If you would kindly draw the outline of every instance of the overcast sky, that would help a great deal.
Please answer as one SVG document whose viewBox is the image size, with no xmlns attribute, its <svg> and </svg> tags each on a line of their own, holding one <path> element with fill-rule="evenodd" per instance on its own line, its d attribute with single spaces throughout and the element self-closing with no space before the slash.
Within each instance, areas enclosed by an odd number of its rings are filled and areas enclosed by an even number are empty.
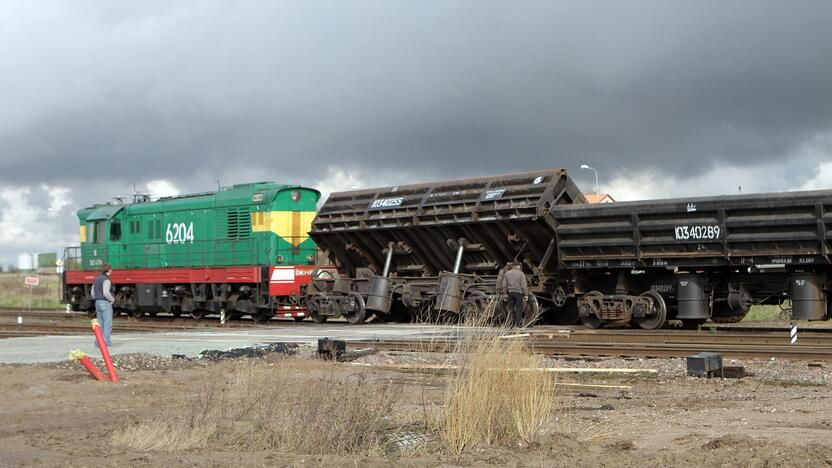
<svg viewBox="0 0 832 468">
<path fill-rule="evenodd" d="M 620 199 L 729 193 L 832 187 L 832 2 L 828 1 L 495 1 L 478 0 L 186 1 L 3 1 L 0 11 L 0 263 L 14 261 L 20 252 L 49 251 L 62 244 L 77 244 L 75 209 L 140 189 L 163 195 L 263 179 L 317 186 L 323 191 L 555 167 L 566 167 L 587 192 L 594 188 L 594 175 L 578 167 L 585 162 L 599 169 L 601 189 Z"/>
</svg>

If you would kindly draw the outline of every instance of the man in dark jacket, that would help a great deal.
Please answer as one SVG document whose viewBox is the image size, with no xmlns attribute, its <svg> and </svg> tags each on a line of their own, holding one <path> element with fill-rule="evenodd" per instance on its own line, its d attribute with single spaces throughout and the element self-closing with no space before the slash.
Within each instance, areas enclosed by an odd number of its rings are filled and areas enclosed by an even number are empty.
<svg viewBox="0 0 832 468">
<path fill-rule="evenodd" d="M 502 280 L 502 286 L 505 290 L 508 296 L 508 308 L 510 321 L 513 326 L 519 327 L 523 325 L 525 307 L 525 303 L 528 299 L 528 287 L 525 275 L 520 264 L 516 262 L 512 269 L 504 274 Z"/>
<path fill-rule="evenodd" d="M 95 301 L 96 317 L 101 327 L 107 347 L 111 347 L 111 341 L 110 336 L 112 328 L 113 310 L 112 304 L 115 300 L 111 293 L 111 283 L 110 276 L 112 272 L 112 267 L 108 264 L 104 264 L 101 269 L 101 273 L 96 279 L 93 285 L 93 296 Z"/>
</svg>

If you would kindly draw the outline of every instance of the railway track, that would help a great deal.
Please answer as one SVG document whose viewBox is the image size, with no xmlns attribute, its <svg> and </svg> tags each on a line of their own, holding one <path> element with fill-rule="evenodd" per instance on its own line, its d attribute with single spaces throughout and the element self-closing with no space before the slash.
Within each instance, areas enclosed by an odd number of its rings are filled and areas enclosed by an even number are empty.
<svg viewBox="0 0 832 468">
<path fill-rule="evenodd" d="M 276 317 L 266 322 L 256 323 L 249 317 L 237 318 L 227 321 L 224 325 L 220 323 L 218 317 L 211 317 L 198 320 L 188 317 L 175 317 L 168 315 L 145 316 L 137 319 L 120 314 L 113 319 L 117 322 L 122 320 L 147 324 L 154 323 L 169 324 L 174 328 L 204 328 L 208 327 L 221 328 L 226 328 L 238 326 L 268 326 L 276 324 L 287 325 L 295 322 L 284 318 Z M 676 329 L 646 330 L 623 328 L 590 329 L 579 325 L 568 326 L 564 325 L 539 325 L 534 328 L 536 333 L 557 332 L 568 331 L 572 332 L 612 334 L 623 333 L 636 333 L 640 335 L 651 336 L 657 333 L 685 333 L 686 331 Z M 4 316 L 42 318 L 65 318 L 69 317 L 90 318 L 86 312 L 67 312 L 62 308 L 37 308 L 31 309 L 9 308 L 0 308 L 0 321 Z M 702 326 L 698 333 L 715 332 L 759 333 L 766 332 L 788 332 L 788 325 L 765 326 L 734 324 L 715 324 L 709 323 Z M 832 326 L 800 327 L 801 335 L 807 333 L 828 334 L 832 337 Z M 310 325 L 312 320 L 308 319 L 298 323 Z"/>
<path fill-rule="evenodd" d="M 671 330 L 589 329 L 580 327 L 540 326 L 531 329 L 525 339 L 534 350 L 550 356 L 600 356 L 681 357 L 704 351 L 722 352 L 726 357 L 747 358 L 778 358 L 820 360 L 832 360 L 832 328 L 802 328 L 796 345 L 790 344 L 788 329 L 781 327 L 746 327 L 733 325 L 708 327 L 698 331 Z M 31 336 L 85 334 L 90 332 L 89 319 L 86 313 L 78 312 L 67 313 L 64 309 L 10 309 L 0 309 L 0 338 Z M 114 332 L 152 332 L 309 326 L 313 330 L 316 325 L 310 321 L 300 322 L 278 320 L 258 324 L 251 320 L 237 319 L 220 324 L 218 320 L 199 320 L 161 315 L 139 319 L 118 315 L 114 320 Z M 442 352 L 452 350 L 456 341 L 452 337 L 425 341 L 388 340 L 380 341 L 358 341 L 349 343 L 354 347 L 372 346 L 382 350 Z M 17 322 L 17 317 L 23 317 L 22 327 Z"/>
<path fill-rule="evenodd" d="M 701 352 L 721 352 L 726 358 L 736 358 L 820 360 L 832 361 L 832 335 L 825 332 L 817 333 L 807 332 L 800 334 L 797 344 L 790 344 L 788 332 L 778 331 L 754 332 L 696 332 L 661 330 L 647 333 L 635 330 L 585 330 L 557 333 L 550 330 L 534 331 L 514 335 L 526 341 L 534 351 L 550 356 L 597 356 L 620 357 L 684 357 Z M 348 342 L 348 346 L 353 349 L 373 347 L 379 350 L 417 352 L 451 352 L 459 342 L 456 337 L 423 340 L 365 340 Z"/>
<path fill-rule="evenodd" d="M 46 309 L 42 310 L 32 309 L 2 309 L 0 313 L 0 338 L 51 335 L 63 335 L 82 334 L 90 332 L 90 318 L 86 313 L 80 312 L 67 313 L 63 310 Z M 303 326 L 312 326 L 313 322 L 277 321 L 256 324 L 253 320 L 240 319 L 230 320 L 223 324 L 216 320 L 195 320 L 191 318 L 179 318 L 171 316 L 144 317 L 139 319 L 121 315 L 113 318 L 113 332 L 158 332 L 230 329 L 260 329 L 272 326 L 290 327 Z"/>
</svg>

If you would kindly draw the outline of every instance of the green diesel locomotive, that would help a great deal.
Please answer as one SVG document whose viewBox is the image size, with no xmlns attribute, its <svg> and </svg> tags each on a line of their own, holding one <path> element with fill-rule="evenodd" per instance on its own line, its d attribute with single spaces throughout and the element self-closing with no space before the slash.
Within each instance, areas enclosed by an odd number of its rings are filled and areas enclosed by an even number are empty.
<svg viewBox="0 0 832 468">
<path fill-rule="evenodd" d="M 198 318 L 210 313 L 226 316 L 249 314 L 257 319 L 267 319 L 276 314 L 302 319 L 305 314 L 300 300 L 301 288 L 308 282 L 316 262 L 316 245 L 308 236 L 320 194 L 316 189 L 263 182 L 237 185 L 212 192 L 164 198 L 154 201 L 137 197 L 133 203 L 96 205 L 78 211 L 81 245 L 66 250 L 64 281 L 64 300 L 76 310 L 88 310 L 92 307 L 90 286 L 104 263 L 112 266 L 117 310 L 138 316 L 148 313 L 169 312 L 175 315 L 186 313 Z"/>
</svg>

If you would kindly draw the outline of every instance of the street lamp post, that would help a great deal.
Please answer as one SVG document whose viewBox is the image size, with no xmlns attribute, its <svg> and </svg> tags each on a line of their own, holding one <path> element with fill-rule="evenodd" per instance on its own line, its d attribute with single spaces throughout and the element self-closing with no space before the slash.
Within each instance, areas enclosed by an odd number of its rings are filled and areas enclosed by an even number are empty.
<svg viewBox="0 0 832 468">
<path fill-rule="evenodd" d="M 595 176 L 595 182 L 596 194 L 600 194 L 599 184 L 598 179 L 598 173 L 596 169 L 586 164 L 581 164 L 580 169 L 588 170 L 592 170 L 594 172 Z"/>
</svg>

